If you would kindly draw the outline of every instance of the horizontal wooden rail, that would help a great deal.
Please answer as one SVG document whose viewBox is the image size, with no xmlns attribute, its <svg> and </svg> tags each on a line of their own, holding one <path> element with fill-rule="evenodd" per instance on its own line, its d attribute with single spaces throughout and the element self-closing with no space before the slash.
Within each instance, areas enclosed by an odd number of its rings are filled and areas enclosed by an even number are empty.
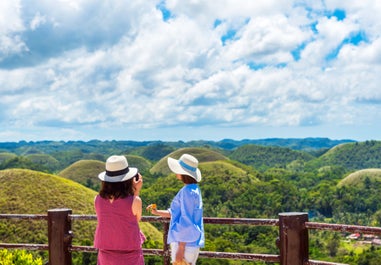
<svg viewBox="0 0 381 265">
<path fill-rule="evenodd" d="M 47 220 L 48 218 L 48 217 L 45 213 L 44 215 L 42 214 L 0 214 L 0 219 L 8 219 L 25 220 Z"/>
<path fill-rule="evenodd" d="M 381 236 L 381 227 L 371 227 L 355 225 L 334 224 L 321 223 L 313 222 L 306 222 L 305 225 L 307 229 L 311 229 L 326 230 L 344 232 L 358 233 L 375 234 L 380 234 Z"/>
<path fill-rule="evenodd" d="M 207 217 L 203 218 L 204 223 L 217 224 L 223 224 L 246 225 L 269 226 L 279 226 L 279 219 L 266 219 L 244 218 L 223 218 Z M 156 216 L 142 216 L 141 222 L 152 222 L 165 223 L 169 223 L 169 218 L 160 217 Z M 97 221 L 96 215 L 76 215 L 72 214 L 68 216 L 73 220 L 92 220 Z"/>
<path fill-rule="evenodd" d="M 224 252 L 218 252 L 200 251 L 199 256 L 203 258 L 214 258 L 229 259 L 250 260 L 255 261 L 278 262 L 280 261 L 279 255 L 263 254 L 240 253 Z M 264 219 L 242 218 L 225 218 L 203 217 L 204 224 L 210 224 L 245 225 L 268 226 L 279 226 L 279 219 Z M 148 222 L 169 223 L 171 219 L 162 217 L 154 216 L 143 216 L 141 220 L 143 222 Z M 71 246 L 70 251 L 96 252 L 95 248 L 88 246 Z M 74 214 L 68 216 L 73 220 L 97 220 L 95 215 L 72 215 Z M 143 249 L 144 255 L 155 255 L 164 256 L 164 251 L 160 249 Z"/>
<path fill-rule="evenodd" d="M 312 260 L 308 258 L 305 247 L 301 248 L 301 253 L 294 254 L 294 248 L 287 242 L 293 242 L 300 239 L 300 243 L 307 244 L 308 250 L 308 239 L 308 231 L 313 229 L 320 230 L 327 230 L 348 233 L 355 233 L 374 234 L 381 235 L 381 228 L 355 225 L 321 223 L 308 221 L 308 215 L 305 213 L 281 213 L 278 219 L 233 218 L 226 218 L 204 217 L 204 224 L 248 225 L 259 226 L 278 226 L 280 230 L 280 237 L 276 242 L 281 251 L 280 255 L 266 254 L 242 253 L 223 252 L 201 251 L 199 256 L 204 258 L 230 259 L 260 261 L 290 265 L 295 265 L 299 264 L 306 265 L 347 265 L 340 263 Z M 163 238 L 164 244 L 164 249 L 143 249 L 144 255 L 160 256 L 164 258 L 164 264 L 169 264 L 169 251 L 166 242 L 166 236 L 168 229 L 170 219 L 156 216 L 142 216 L 141 222 L 152 222 L 162 223 L 164 228 Z M 62 215 L 61 219 L 56 219 L 62 221 L 62 225 L 69 224 L 74 220 L 97 221 L 96 215 L 83 215 L 71 214 L 71 210 L 67 209 L 56 209 L 47 211 L 52 215 L 61 214 L 62 211 L 66 211 L 66 215 Z M 52 251 L 49 244 L 30 244 L 0 243 L 0 248 L 13 249 L 37 250 Z M 44 220 L 49 222 L 49 214 L 0 214 L 0 219 L 8 220 L 12 219 L 17 220 Z M 72 235 L 70 230 L 61 236 L 68 245 L 63 247 L 69 252 L 98 252 L 93 246 L 74 246 L 70 244 Z M 307 235 L 305 238 L 299 238 L 301 234 Z M 50 221 L 51 225 L 55 225 L 55 221 Z M 297 237 L 293 239 L 292 234 L 297 235 Z M 69 261 L 63 264 L 70 264 Z"/>
<path fill-rule="evenodd" d="M 0 250 L 1 248 L 10 249 L 17 249 L 34 250 L 48 250 L 48 244 L 25 244 L 19 243 L 21 244 L 9 243 L 0 243 Z"/>
<path fill-rule="evenodd" d="M 199 256 L 203 258 L 208 258 L 227 259 L 248 260 L 257 261 L 274 262 L 278 262 L 281 260 L 280 259 L 279 255 L 265 254 L 259 254 L 241 253 L 221 252 L 216 252 L 200 251 L 200 252 Z"/>
<path fill-rule="evenodd" d="M 304 265 L 349 265 L 347 264 L 339 263 L 329 262 L 319 261 L 309 260 L 307 263 L 306 261 Z"/>
</svg>

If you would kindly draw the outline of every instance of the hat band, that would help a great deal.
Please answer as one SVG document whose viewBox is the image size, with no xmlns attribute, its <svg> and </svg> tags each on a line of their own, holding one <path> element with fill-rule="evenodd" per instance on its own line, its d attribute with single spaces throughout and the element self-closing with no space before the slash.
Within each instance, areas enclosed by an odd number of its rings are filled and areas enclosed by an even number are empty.
<svg viewBox="0 0 381 265">
<path fill-rule="evenodd" d="M 106 169 L 106 175 L 111 177 L 118 176 L 125 174 L 129 172 L 129 168 L 127 166 L 127 168 L 117 171 L 107 171 Z"/>
<path fill-rule="evenodd" d="M 196 172 L 197 168 L 191 166 L 180 160 L 179 163 L 181 166 L 188 170 L 193 171 L 191 172 Z"/>
</svg>

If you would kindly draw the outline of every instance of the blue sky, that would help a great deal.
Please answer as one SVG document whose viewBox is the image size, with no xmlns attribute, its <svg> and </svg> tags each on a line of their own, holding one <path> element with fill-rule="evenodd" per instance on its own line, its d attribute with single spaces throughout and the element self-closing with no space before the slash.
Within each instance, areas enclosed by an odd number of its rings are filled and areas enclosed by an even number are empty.
<svg viewBox="0 0 381 265">
<path fill-rule="evenodd" d="M 172 141 L 237 139 L 327 137 L 332 139 L 381 140 L 381 76 L 381 22 L 378 17 L 381 12 L 381 2 L 373 0 L 326 1 L 224 0 L 217 1 L 181 0 L 158 1 L 152 0 L 108 0 L 102 1 L 84 0 L 31 1 L 27 0 L 2 0 L 0 6 L 0 141 L 77 140 L 157 140 Z"/>
</svg>

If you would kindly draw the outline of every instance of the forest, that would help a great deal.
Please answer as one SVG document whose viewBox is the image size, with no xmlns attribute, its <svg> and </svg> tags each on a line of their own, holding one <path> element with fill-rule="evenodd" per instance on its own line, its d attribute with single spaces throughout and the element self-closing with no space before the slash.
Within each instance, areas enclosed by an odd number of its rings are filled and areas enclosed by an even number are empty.
<svg viewBox="0 0 381 265">
<path fill-rule="evenodd" d="M 178 157 L 185 152 L 192 154 L 199 159 L 204 181 L 200 182 L 204 203 L 204 217 L 277 218 L 281 212 L 308 212 L 310 220 L 319 222 L 373 226 L 381 226 L 381 141 L 372 140 L 361 142 L 346 140 L 336 141 L 324 138 L 308 138 L 304 139 L 272 139 L 235 141 L 231 140 L 213 141 L 169 142 L 99 141 L 95 140 L 87 142 L 78 141 L 66 142 L 43 141 L 37 142 L 0 143 L 0 182 L 3 187 L 8 187 L 0 191 L 0 213 L 32 213 L 27 211 L 33 209 L 33 214 L 46 211 L 47 203 L 38 201 L 48 196 L 53 197 L 49 190 L 43 191 L 36 186 L 41 179 L 55 181 L 53 186 L 64 179 L 77 184 L 72 190 L 78 189 L 78 194 L 65 192 L 65 187 L 59 194 L 58 204 L 49 207 L 65 206 L 75 209 L 83 208 L 85 214 L 93 214 L 91 201 L 100 187 L 96 177 L 98 172 L 103 171 L 105 159 L 112 154 L 122 154 L 126 156 L 130 164 L 138 167 L 144 178 L 144 186 L 141 193 L 144 206 L 154 202 L 161 208 L 166 208 L 181 185 L 166 168 L 166 156 Z M 331 261 L 349 264 L 370 265 L 378 264 L 381 259 L 381 245 L 371 244 L 364 234 L 355 239 L 348 239 L 348 233 L 312 231 L 310 235 L 310 258 L 317 260 Z M 275 244 L 278 230 L 272 227 L 218 226 L 206 225 L 207 242 L 204 250 L 234 252 L 275 254 L 279 252 Z M 17 198 L 12 206 L 5 199 L 21 187 L 27 193 L 34 194 L 32 205 L 42 205 L 38 208 L 25 207 L 25 198 Z M 0 243 L 18 239 L 8 229 L 16 229 L 13 225 L 5 224 L 0 219 Z M 198 264 L 267 264 L 262 262 L 227 260 L 200 259 Z M 93 255 L 85 257 L 78 255 L 75 259 L 75 264 L 95 264 Z M 146 243 L 146 247 L 156 247 L 161 245 L 153 234 Z M 152 257 L 147 257 L 146 264 L 162 264 L 162 260 Z M 33 179 L 26 185 L 17 184 L 18 179 L 26 178 L 26 174 Z M 76 239 L 82 244 L 91 244 L 91 231 L 86 238 Z M 88 202 L 85 207 L 75 205 L 85 197 Z M 146 231 L 154 231 L 153 227 L 148 227 Z M 40 241 L 46 240 L 42 234 Z"/>
</svg>

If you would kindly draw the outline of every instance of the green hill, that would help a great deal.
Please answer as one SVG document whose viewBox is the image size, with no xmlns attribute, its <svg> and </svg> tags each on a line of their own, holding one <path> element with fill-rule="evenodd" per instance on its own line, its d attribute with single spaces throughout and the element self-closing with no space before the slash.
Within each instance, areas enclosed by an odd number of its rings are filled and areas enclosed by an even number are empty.
<svg viewBox="0 0 381 265">
<path fill-rule="evenodd" d="M 157 161 L 168 154 L 174 151 L 176 148 L 165 143 L 161 142 L 153 142 L 155 143 L 150 143 L 146 146 L 142 146 L 134 148 L 131 150 L 131 154 L 137 155 L 145 158 L 151 161 Z"/>
<path fill-rule="evenodd" d="M 379 168 L 372 168 L 368 169 L 365 169 L 356 171 L 350 174 L 343 179 L 338 183 L 338 187 L 347 186 L 355 186 L 359 187 L 364 186 L 365 182 L 368 181 L 372 182 L 376 181 L 381 182 L 381 169 Z"/>
<path fill-rule="evenodd" d="M 68 208 L 72 209 L 74 214 L 94 214 L 93 202 L 96 192 L 86 188 L 79 184 L 69 180 L 56 176 L 35 171 L 20 169 L 9 169 L 0 171 L 0 200 L 0 212 L 8 214 L 46 214 L 48 209 L 63 208 Z M 41 221 L 27 222 L 0 222 L 1 240 L 3 242 L 45 243 L 47 243 L 47 224 Z M 82 243 L 85 239 L 92 239 L 95 222 L 87 222 L 80 225 L 75 240 Z"/>
<path fill-rule="evenodd" d="M 133 167 L 137 167 L 141 173 L 149 172 L 150 168 L 152 167 L 152 163 L 148 160 L 141 156 L 135 155 L 125 155 L 128 161 L 128 164 Z"/>
<path fill-rule="evenodd" d="M 4 163 L 5 161 L 10 160 L 17 157 L 17 155 L 13 153 L 5 152 L 1 152 L 0 155 L 0 164 Z"/>
<path fill-rule="evenodd" d="M 214 161 L 210 162 L 201 163 L 200 169 L 203 175 L 203 179 L 201 184 L 204 200 L 205 216 L 228 217 L 235 217 L 245 215 L 249 209 L 245 209 L 238 207 L 233 209 L 229 206 L 235 204 L 240 205 L 240 196 L 246 191 L 250 189 L 259 182 L 256 172 L 246 170 L 226 161 Z"/>
<path fill-rule="evenodd" d="M 363 142 L 359 142 L 342 144 L 334 147 L 324 154 L 318 158 L 308 163 L 311 167 L 317 168 L 325 166 L 340 166 L 344 168 L 348 171 L 352 171 L 357 170 L 371 168 L 381 168 L 381 141 L 367 141 Z"/>
<path fill-rule="evenodd" d="M 40 165 L 47 169 L 51 172 L 53 172 L 59 169 L 60 165 L 59 161 L 52 156 L 47 154 L 29 154 L 24 156 L 26 158 L 32 162 L 32 163 Z"/>
<path fill-rule="evenodd" d="M 181 148 L 167 155 L 159 160 L 150 170 L 151 174 L 156 175 L 167 175 L 171 172 L 170 171 L 167 164 L 167 158 L 170 157 L 177 159 L 183 154 L 186 153 L 190 154 L 196 157 L 200 163 L 203 162 L 223 160 L 227 160 L 228 158 L 223 155 L 222 154 L 210 149 L 206 148 L 199 148 L 195 147 L 193 148 Z"/>
<path fill-rule="evenodd" d="M 308 161 L 313 159 L 314 157 L 306 152 L 300 151 L 296 151 L 289 148 L 273 146 L 264 146 L 248 144 L 249 145 L 242 146 L 233 151 L 229 156 L 230 159 L 238 161 L 244 164 L 249 165 L 257 169 L 265 169 L 273 167 L 284 168 L 290 163 L 296 160 L 304 161 Z"/>
<path fill-rule="evenodd" d="M 53 175 L 30 170 L 18 169 L 0 170 L 0 211 L 5 214 L 46 214 L 49 209 L 64 208 L 72 209 L 73 214 L 95 214 L 94 207 L 94 197 L 98 193 L 71 180 Z M 40 221 L 6 221 L 0 220 L 0 241 L 14 243 L 47 243 L 47 226 L 46 222 Z M 72 244 L 92 244 L 93 234 L 95 230 L 96 222 L 92 221 L 75 221 L 73 224 L 73 231 L 75 235 Z M 154 245 L 158 242 L 162 242 L 162 235 L 152 224 L 143 222 L 141 226 L 142 231 L 145 233 L 149 240 L 149 244 Z"/>
<path fill-rule="evenodd" d="M 105 170 L 105 163 L 101 161 L 95 160 L 81 160 L 74 163 L 65 169 L 58 173 L 58 175 L 65 178 L 70 179 L 92 189 L 98 191 L 100 186 L 100 182 L 97 177 L 99 173 Z"/>
<path fill-rule="evenodd" d="M 98 191 L 100 186 L 100 182 L 97 177 L 99 173 L 105 170 L 105 162 L 97 160 L 79 160 L 58 173 L 58 175 L 65 178 L 70 179 L 94 190 Z M 144 158 L 139 156 L 133 155 L 126 155 L 126 157 L 130 166 L 137 167 L 142 174 L 149 171 L 151 166 L 151 162 Z"/>
</svg>

